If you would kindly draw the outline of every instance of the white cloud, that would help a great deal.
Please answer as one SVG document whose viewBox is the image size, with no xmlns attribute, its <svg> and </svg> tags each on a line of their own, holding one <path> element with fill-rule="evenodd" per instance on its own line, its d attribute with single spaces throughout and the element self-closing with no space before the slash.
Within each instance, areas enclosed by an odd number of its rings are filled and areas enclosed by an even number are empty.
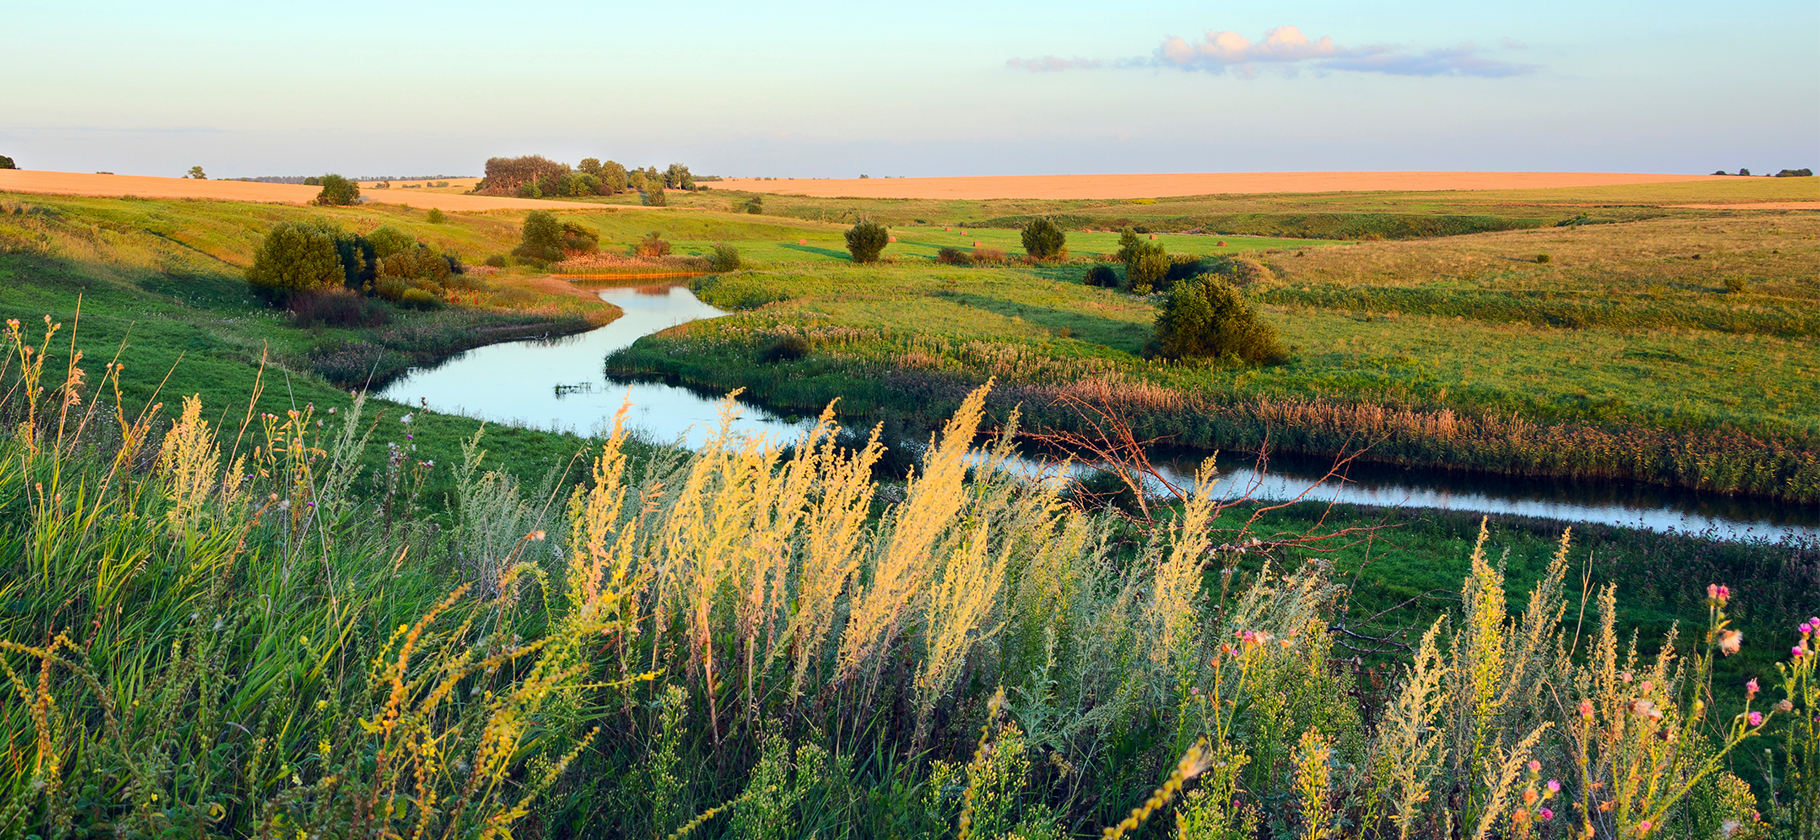
<svg viewBox="0 0 1820 840">
<path fill-rule="evenodd" d="M 1295 26 L 1285 25 L 1268 30 L 1260 41 L 1253 41 L 1234 31 L 1210 30 L 1195 40 L 1170 35 L 1148 58 L 1111 61 L 1081 58 L 1066 59 L 1054 56 L 1008 59 L 1006 67 L 1038 72 L 1142 66 L 1214 73 L 1230 73 L 1251 79 L 1270 67 L 1291 76 L 1304 67 L 1312 70 L 1373 73 L 1410 76 L 1449 76 L 1495 78 L 1526 74 L 1536 69 L 1536 65 L 1507 61 L 1486 54 L 1470 41 L 1451 48 L 1415 50 L 1393 45 L 1340 46 L 1330 35 L 1311 40 Z M 1505 38 L 1502 44 L 1504 50 L 1522 50 L 1523 45 Z"/>
</svg>

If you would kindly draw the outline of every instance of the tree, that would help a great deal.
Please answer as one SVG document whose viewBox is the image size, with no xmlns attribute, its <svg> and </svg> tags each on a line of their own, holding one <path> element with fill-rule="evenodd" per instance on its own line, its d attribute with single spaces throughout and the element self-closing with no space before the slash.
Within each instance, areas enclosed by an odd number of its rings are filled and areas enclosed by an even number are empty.
<svg viewBox="0 0 1820 840">
<path fill-rule="evenodd" d="M 566 175 L 562 182 L 560 194 L 572 197 L 576 197 L 599 194 L 600 180 L 596 175 L 579 171 Z"/>
<path fill-rule="evenodd" d="M 312 223 L 284 222 L 269 231 L 256 251 L 252 266 L 247 269 L 245 278 L 254 291 L 269 299 L 281 302 L 295 295 L 344 284 L 346 277 L 343 260 L 338 248 L 337 231 Z"/>
<path fill-rule="evenodd" d="M 200 165 L 191 167 L 186 175 L 186 178 L 202 180 L 208 179 L 202 167 Z"/>
<path fill-rule="evenodd" d="M 666 206 L 665 189 L 660 179 L 647 175 L 645 186 L 642 195 L 642 203 L 646 206 L 660 207 Z"/>
<path fill-rule="evenodd" d="M 740 269 L 743 263 L 742 256 L 737 247 L 726 243 L 720 243 L 715 246 L 710 259 L 711 270 L 718 272 L 728 272 Z"/>
<path fill-rule="evenodd" d="M 677 163 L 672 163 L 664 173 L 664 181 L 666 187 L 691 191 L 695 189 L 694 179 L 687 166 Z"/>
<path fill-rule="evenodd" d="M 625 166 L 610 160 L 602 164 L 599 175 L 601 182 L 600 190 L 602 195 L 612 195 L 624 192 L 628 189 L 628 174 Z"/>
<path fill-rule="evenodd" d="M 1168 255 L 1160 243 L 1141 239 L 1138 233 L 1132 228 L 1125 228 L 1121 233 L 1119 250 L 1116 256 L 1125 264 L 1127 287 L 1134 294 L 1148 294 L 1157 285 L 1167 278 L 1171 263 Z"/>
<path fill-rule="evenodd" d="M 417 246 L 417 240 L 411 235 L 390 225 L 384 225 L 365 236 L 366 240 L 370 243 L 377 258 L 382 259 L 388 258 Z"/>
<path fill-rule="evenodd" d="M 1287 356 L 1272 326 L 1262 321 L 1236 288 L 1218 277 L 1209 275 L 1175 284 L 1155 322 L 1155 332 L 1149 349 L 1153 355 L 1168 359 L 1203 358 L 1231 358 L 1250 363 L 1279 362 Z"/>
<path fill-rule="evenodd" d="M 762 195 L 758 195 L 751 198 L 743 207 L 744 211 L 748 214 L 763 214 L 763 199 Z"/>
<path fill-rule="evenodd" d="M 1027 254 L 1040 259 L 1054 258 L 1065 253 L 1066 234 L 1052 221 L 1046 217 L 1038 217 L 1025 226 L 1020 236 Z"/>
<path fill-rule="evenodd" d="M 564 233 L 563 225 L 552 213 L 539 210 L 527 214 L 523 223 L 521 244 L 513 251 L 513 255 L 551 262 L 563 258 Z"/>
<path fill-rule="evenodd" d="M 360 190 L 358 184 L 337 174 L 328 174 L 321 178 L 322 188 L 316 200 L 316 204 L 330 206 L 344 206 L 359 203 Z"/>
<path fill-rule="evenodd" d="M 869 220 L 865 220 L 858 223 L 845 234 L 847 245 L 855 263 L 869 263 L 877 261 L 889 241 L 889 233 L 885 227 Z"/>
<path fill-rule="evenodd" d="M 559 179 L 570 172 L 570 168 L 565 164 L 550 160 L 539 155 L 511 158 L 494 157 L 487 160 L 485 167 L 485 177 L 475 186 L 474 193 L 479 194 L 506 196 L 519 195 L 525 183 L 538 183 L 543 194 L 554 192 L 548 186 L 548 179 L 553 176 Z"/>
<path fill-rule="evenodd" d="M 602 176 L 602 164 L 598 159 L 592 158 L 584 158 L 576 165 L 576 170 L 580 172 L 592 175 L 598 178 Z"/>
<path fill-rule="evenodd" d="M 17 169 L 14 161 L 11 157 L 0 155 L 0 169 L 10 170 Z"/>
</svg>

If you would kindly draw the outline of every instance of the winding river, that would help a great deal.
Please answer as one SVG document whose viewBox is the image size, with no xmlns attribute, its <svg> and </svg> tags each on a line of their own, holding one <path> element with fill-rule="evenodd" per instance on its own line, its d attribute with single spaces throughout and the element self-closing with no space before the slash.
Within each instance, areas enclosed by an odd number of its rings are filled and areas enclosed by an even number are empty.
<svg viewBox="0 0 1820 840">
<path fill-rule="evenodd" d="M 657 440 L 697 444 L 717 426 L 721 399 L 676 385 L 620 380 L 603 374 L 603 358 L 642 337 L 685 322 L 728 314 L 699 300 L 683 285 L 601 289 L 598 295 L 626 313 L 609 325 L 576 336 L 491 345 L 462 353 L 435 367 L 416 370 L 386 386 L 377 396 L 403 403 L 522 427 L 588 433 L 602 431 L 625 400 L 632 404 L 628 424 Z M 1531 481 L 1413 469 L 1362 467 L 1351 469 L 1346 480 L 1308 489 L 1326 470 L 1291 462 L 1274 462 L 1263 473 L 1226 460 L 1219 484 L 1229 496 L 1245 493 L 1262 500 L 1306 499 L 1352 504 L 1492 513 L 1690 533 L 1735 540 L 1777 540 L 1789 537 L 1820 541 L 1820 509 L 1627 484 Z M 737 431 L 790 438 L 807 425 L 746 403 L 733 424 Z M 1192 461 L 1169 468 L 1170 479 L 1184 485 L 1193 469 Z M 1034 472 L 1043 468 L 1033 460 L 1021 466 Z"/>
</svg>

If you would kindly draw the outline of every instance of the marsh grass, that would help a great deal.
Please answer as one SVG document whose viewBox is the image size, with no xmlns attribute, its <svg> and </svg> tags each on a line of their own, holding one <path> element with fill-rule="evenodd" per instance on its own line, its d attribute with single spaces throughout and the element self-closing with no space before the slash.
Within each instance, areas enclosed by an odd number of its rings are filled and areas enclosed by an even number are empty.
<svg viewBox="0 0 1820 840">
<path fill-rule="evenodd" d="M 216 424 L 193 397 L 164 425 L 159 406 L 129 417 L 113 399 L 114 366 L 92 384 L 73 349 L 62 371 L 44 364 L 55 333 L 9 324 L 0 459 L 0 545 L 9 561 L 0 584 L 0 676 L 11 700 L 1 708 L 0 816 L 6 832 L 432 836 L 729 836 L 1077 836 L 1102 827 L 1120 837 L 1177 808 L 1177 836 L 1328 836 L 1338 825 L 1378 836 L 1450 837 L 1590 824 L 1596 836 L 1629 837 L 1751 819 L 1752 788 L 1725 768 L 1728 750 L 1781 731 L 1777 718 L 1712 717 L 1712 659 L 1729 644 L 1725 593 L 1711 596 L 1708 643 L 1686 658 L 1670 636 L 1646 662 L 1616 638 L 1614 589 L 1598 593 L 1594 633 L 1563 622 L 1572 602 L 1566 537 L 1520 615 L 1507 614 L 1503 572 L 1478 540 L 1457 615 L 1438 621 L 1391 685 L 1362 692 L 1327 631 L 1345 593 L 1328 564 L 1250 557 L 1245 530 L 1215 544 L 1210 497 L 1197 495 L 1151 533 L 1062 505 L 1053 491 L 1000 470 L 1009 442 L 975 465 L 968 456 L 985 417 L 986 389 L 975 392 L 932 442 L 900 502 L 875 507 L 875 447 L 836 447 L 832 411 L 792 446 L 720 432 L 696 452 L 633 457 L 617 420 L 566 503 L 481 470 L 483 437 L 471 438 L 458 473 L 459 505 L 433 516 L 415 495 L 429 466 L 393 446 L 384 471 L 363 476 L 359 456 L 377 433 L 361 401 L 319 428 L 314 411 L 239 412 Z M 1551 824 L 1530 801 L 1540 778 L 1559 780 L 1563 820 Z M 1797 656 L 1788 677 L 1804 716 L 1813 702 Z M 1790 730 L 1790 754 L 1811 755 L 1811 736 Z"/>
</svg>

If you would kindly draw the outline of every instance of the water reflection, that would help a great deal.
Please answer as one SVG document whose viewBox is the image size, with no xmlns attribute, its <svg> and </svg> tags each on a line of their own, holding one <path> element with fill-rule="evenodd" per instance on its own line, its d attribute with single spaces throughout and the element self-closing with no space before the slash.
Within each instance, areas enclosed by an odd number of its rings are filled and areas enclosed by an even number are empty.
<svg viewBox="0 0 1820 840">
<path fill-rule="evenodd" d="M 434 368 L 414 371 L 379 393 L 386 399 L 523 427 L 591 433 L 604 427 L 627 398 L 632 404 L 628 423 L 659 440 L 683 440 L 695 446 L 717 427 L 720 400 L 679 386 L 606 377 L 602 369 L 605 357 L 642 337 L 682 323 L 728 314 L 700 301 L 682 285 L 601 289 L 599 297 L 622 308 L 626 314 L 609 325 L 577 336 L 492 345 L 465 352 Z M 1623 484 L 1538 481 L 1366 466 L 1351 467 L 1345 480 L 1309 489 L 1326 472 L 1326 463 L 1277 458 L 1262 473 L 1230 455 L 1223 458 L 1218 492 L 1229 497 L 1244 494 L 1270 502 L 1304 497 L 1309 501 L 1494 513 L 1688 533 L 1705 533 L 1725 539 L 1820 538 L 1820 506 L 1792 506 Z M 793 439 L 806 425 L 746 404 L 734 424 L 736 431 Z M 1169 480 L 1183 486 L 1191 485 L 1197 456 L 1161 460 Z M 1053 469 L 1046 458 L 1020 462 L 1015 468 L 1032 475 Z"/>
</svg>

